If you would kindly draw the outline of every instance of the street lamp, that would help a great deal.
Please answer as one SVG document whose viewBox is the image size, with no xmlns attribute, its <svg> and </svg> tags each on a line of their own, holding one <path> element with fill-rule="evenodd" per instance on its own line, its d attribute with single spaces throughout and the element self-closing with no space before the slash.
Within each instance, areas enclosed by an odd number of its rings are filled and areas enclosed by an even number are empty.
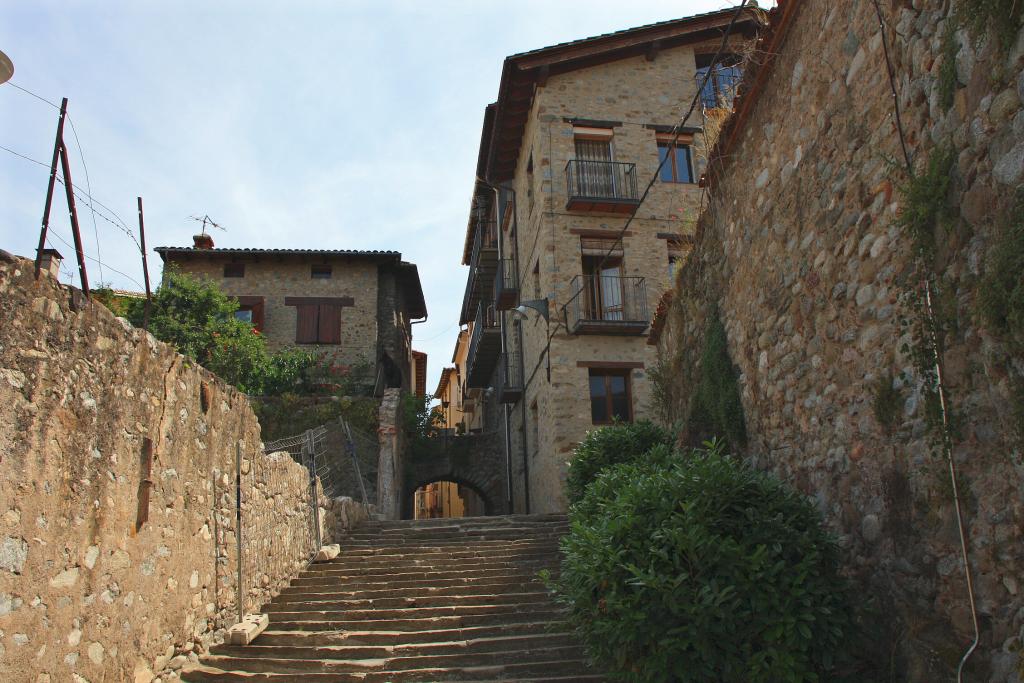
<svg viewBox="0 0 1024 683">
<path fill-rule="evenodd" d="M 14 68 L 12 61 L 7 55 L 0 51 L 0 84 L 7 82 L 13 76 Z"/>
</svg>

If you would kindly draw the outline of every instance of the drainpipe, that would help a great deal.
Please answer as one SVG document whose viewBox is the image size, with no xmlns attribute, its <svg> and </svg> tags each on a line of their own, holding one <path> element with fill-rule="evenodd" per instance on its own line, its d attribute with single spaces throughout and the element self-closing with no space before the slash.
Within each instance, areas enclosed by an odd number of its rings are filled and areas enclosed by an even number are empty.
<svg viewBox="0 0 1024 683">
<path fill-rule="evenodd" d="M 524 384 L 522 397 L 520 398 L 521 414 L 521 448 L 522 456 L 525 511 L 528 515 L 531 511 L 529 477 L 529 459 L 527 437 L 527 421 L 525 371 L 525 362 L 523 362 Z M 512 219 L 515 244 L 515 267 L 520 290 L 520 300 L 523 286 L 523 278 L 519 278 L 519 256 L 520 252 L 518 236 L 518 220 L 516 196 L 515 189 L 507 188 L 512 198 L 513 215 Z M 520 324 L 518 343 L 521 354 L 525 359 L 523 341 L 522 327 Z"/>
</svg>

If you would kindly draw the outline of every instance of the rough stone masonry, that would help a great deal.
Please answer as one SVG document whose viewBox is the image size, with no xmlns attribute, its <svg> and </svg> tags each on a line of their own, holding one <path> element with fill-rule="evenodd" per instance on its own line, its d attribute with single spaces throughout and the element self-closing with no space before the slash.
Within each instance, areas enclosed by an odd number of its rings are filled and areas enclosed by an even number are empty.
<svg viewBox="0 0 1024 683">
<path fill-rule="evenodd" d="M 971 36 L 958 17 L 984 3 L 879 2 L 883 24 L 873 2 L 789 2 L 792 22 L 780 43 L 764 48 L 775 53 L 709 191 L 711 205 L 701 224 L 697 244 L 664 315 L 659 354 L 675 379 L 668 388 L 675 419 L 686 419 L 710 310 L 717 308 L 726 329 L 744 409 L 751 457 L 813 497 L 838 535 L 866 604 L 872 604 L 892 631 L 877 634 L 886 661 L 895 660 L 909 681 L 947 681 L 974 637 L 948 466 L 926 417 L 914 339 L 899 322 L 918 315 L 903 293 L 916 282 L 913 240 L 897 219 L 908 209 L 901 188 L 907 183 L 880 25 L 885 26 L 906 143 L 918 175 L 939 150 L 952 148 L 951 187 L 940 204 L 955 215 L 939 236 L 935 261 L 945 313 L 953 322 L 944 352 L 945 377 L 958 427 L 953 454 L 959 468 L 982 642 L 971 661 L 969 681 L 1021 681 L 1020 649 L 1024 643 L 1024 465 L 1013 412 L 1013 379 L 1024 367 L 978 311 L 978 286 L 992 265 L 1001 226 L 1013 218 L 1013 198 L 1024 180 L 1024 29 L 1004 48 L 993 33 Z M 879 410 L 879 386 L 890 398 L 889 414 Z M 952 87 L 951 102 L 942 102 L 942 80 Z"/>
<path fill-rule="evenodd" d="M 236 617 L 235 444 L 241 447 L 244 559 L 243 589 L 246 611 L 258 610 L 305 562 L 313 548 L 308 471 L 285 454 L 263 454 L 258 422 L 245 397 L 167 346 L 45 275 L 36 283 L 31 262 L 0 252 L 0 680 L 16 682 L 174 679 L 170 672 L 223 636 Z M 347 523 L 358 514 L 340 508 L 325 516 Z"/>
</svg>

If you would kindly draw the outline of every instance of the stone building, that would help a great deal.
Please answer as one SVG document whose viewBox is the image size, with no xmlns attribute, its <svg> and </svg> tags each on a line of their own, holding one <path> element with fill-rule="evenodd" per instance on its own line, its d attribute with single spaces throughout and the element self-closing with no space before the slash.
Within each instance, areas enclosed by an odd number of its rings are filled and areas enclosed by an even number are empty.
<svg viewBox="0 0 1024 683">
<path fill-rule="evenodd" d="M 237 314 L 265 335 L 271 351 L 294 346 L 317 351 L 336 369 L 366 368 L 377 390 L 387 386 L 412 391 L 416 386 L 417 365 L 425 376 L 426 354 L 417 362 L 412 349 L 412 322 L 426 317 L 427 312 L 416 265 L 403 261 L 399 252 L 346 250 L 215 248 L 209 235 L 196 235 L 193 247 L 157 247 L 166 268 L 214 281 L 227 295 L 237 298 L 241 306 Z"/>
<path fill-rule="evenodd" d="M 658 297 L 670 287 L 676 261 L 688 251 L 700 202 L 707 113 L 729 108 L 742 54 L 762 25 L 763 12 L 750 8 L 735 23 L 723 58 L 714 68 L 698 108 L 673 137 L 671 132 L 694 98 L 734 11 L 725 10 L 631 29 L 509 56 L 504 63 L 497 101 L 485 109 L 474 191 L 461 262 L 470 267 L 461 315 L 460 347 L 465 349 L 463 402 L 473 390 L 474 412 L 499 414 L 517 511 L 544 512 L 564 509 L 563 483 L 570 453 L 590 428 L 617 420 L 634 420 L 650 416 L 650 389 L 646 374 L 657 358 L 645 338 Z M 641 204 L 647 182 L 658 172 L 658 178 Z"/>
</svg>

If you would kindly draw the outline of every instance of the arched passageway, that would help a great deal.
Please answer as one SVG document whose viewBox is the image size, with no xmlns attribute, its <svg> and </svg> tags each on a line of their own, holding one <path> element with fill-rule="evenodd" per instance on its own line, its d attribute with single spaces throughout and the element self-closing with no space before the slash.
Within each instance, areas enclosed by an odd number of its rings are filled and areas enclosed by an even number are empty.
<svg viewBox="0 0 1024 683">
<path fill-rule="evenodd" d="M 436 481 L 416 488 L 413 493 L 413 519 L 474 517 L 487 515 L 487 506 L 483 497 L 471 486 L 451 481 Z"/>
</svg>

